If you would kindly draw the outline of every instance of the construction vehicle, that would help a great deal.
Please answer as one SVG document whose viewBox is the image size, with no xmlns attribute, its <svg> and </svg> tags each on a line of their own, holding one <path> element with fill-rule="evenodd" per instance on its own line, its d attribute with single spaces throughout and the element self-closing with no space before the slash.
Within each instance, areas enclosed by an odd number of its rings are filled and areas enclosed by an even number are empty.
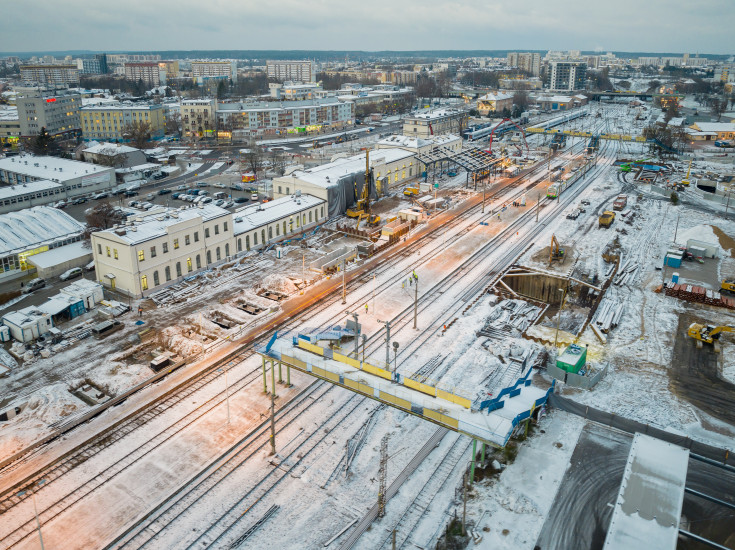
<svg viewBox="0 0 735 550">
<path fill-rule="evenodd" d="M 420 189 L 418 185 L 408 185 L 404 190 L 403 194 L 410 197 L 415 196 L 420 194 Z"/>
<path fill-rule="evenodd" d="M 605 211 L 598 219 L 598 227 L 602 227 L 609 228 L 615 220 L 615 212 L 609 211 Z"/>
<path fill-rule="evenodd" d="M 685 186 L 689 186 L 690 184 L 690 178 L 689 180 L 691 170 L 692 160 L 690 160 L 686 176 L 683 180 L 682 178 L 681 184 Z"/>
<path fill-rule="evenodd" d="M 715 352 L 720 353 L 720 348 L 718 341 L 723 332 L 735 332 L 735 326 L 729 325 L 719 326 L 699 324 L 700 323 L 692 323 L 688 330 L 688 335 L 693 338 L 696 342 L 697 349 L 701 349 L 704 343 L 706 343 L 714 346 Z"/>
<path fill-rule="evenodd" d="M 628 196 L 624 194 L 622 194 L 617 196 L 613 203 L 613 210 L 617 211 L 621 211 L 622 210 L 626 207 L 627 203 Z"/>
<path fill-rule="evenodd" d="M 721 286 L 721 292 L 731 293 L 735 293 L 735 279 L 726 279 L 722 281 Z"/>
<path fill-rule="evenodd" d="M 370 212 L 369 189 L 370 176 L 369 161 L 369 150 L 366 150 L 366 164 L 365 179 L 362 191 L 354 206 L 346 211 L 346 216 L 352 218 L 358 218 L 358 228 L 360 219 Z M 354 185 L 355 193 L 355 197 L 358 197 L 357 184 L 356 180 Z"/>
<path fill-rule="evenodd" d="M 558 261 L 563 262 L 564 258 L 564 250 L 560 246 L 558 241 L 554 235 L 552 235 L 551 240 L 549 257 L 549 261 L 550 265 L 553 261 Z"/>
<path fill-rule="evenodd" d="M 524 130 L 517 124 L 509 118 L 504 118 L 494 127 L 489 137 L 488 149 L 485 151 L 489 154 L 492 154 L 492 146 L 493 140 L 496 130 L 503 125 L 508 122 L 515 126 L 519 131 L 528 154 L 530 157 L 530 150 L 526 140 L 526 135 Z"/>
</svg>

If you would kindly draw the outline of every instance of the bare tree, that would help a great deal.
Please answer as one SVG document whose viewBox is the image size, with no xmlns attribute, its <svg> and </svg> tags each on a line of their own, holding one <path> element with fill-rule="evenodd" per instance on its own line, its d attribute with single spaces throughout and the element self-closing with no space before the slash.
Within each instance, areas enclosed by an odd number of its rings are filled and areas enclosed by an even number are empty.
<svg viewBox="0 0 735 550">
<path fill-rule="evenodd" d="M 125 127 L 122 135 L 131 142 L 136 148 L 140 149 L 144 148 L 146 144 L 151 138 L 151 125 L 147 122 L 135 121 Z"/>
<path fill-rule="evenodd" d="M 712 114 L 717 116 L 718 123 L 721 119 L 722 115 L 726 110 L 727 108 L 728 100 L 727 99 L 723 99 L 713 98 L 710 103 Z"/>
<path fill-rule="evenodd" d="M 248 169 L 258 178 L 258 173 L 262 171 L 264 158 L 262 152 L 254 141 L 252 141 L 246 153 L 242 157 L 242 164 L 245 169 Z"/>
<path fill-rule="evenodd" d="M 117 224 L 121 224 L 126 219 L 122 212 L 107 201 L 102 201 L 89 210 L 85 215 L 86 227 L 83 236 L 86 246 L 90 246 L 91 238 L 92 233 L 110 228 Z"/>
<path fill-rule="evenodd" d="M 178 113 L 171 113 L 167 119 L 165 125 L 165 133 L 168 135 L 180 136 L 181 132 L 180 124 L 181 120 L 181 115 Z"/>
<path fill-rule="evenodd" d="M 97 164 L 108 167 L 117 168 L 124 167 L 126 162 L 127 158 L 124 154 L 120 153 L 114 154 L 106 154 L 107 151 L 112 152 L 111 150 L 103 150 L 98 154 L 97 159 Z"/>
<path fill-rule="evenodd" d="M 520 91 L 516 91 L 513 97 L 513 104 L 520 108 L 522 112 L 526 110 L 529 104 L 529 97 L 527 92 L 522 90 L 518 90 Z"/>
<path fill-rule="evenodd" d="M 277 176 L 283 176 L 285 172 L 286 166 L 286 162 L 283 153 L 274 151 L 271 155 L 270 159 L 272 168 Z"/>
</svg>

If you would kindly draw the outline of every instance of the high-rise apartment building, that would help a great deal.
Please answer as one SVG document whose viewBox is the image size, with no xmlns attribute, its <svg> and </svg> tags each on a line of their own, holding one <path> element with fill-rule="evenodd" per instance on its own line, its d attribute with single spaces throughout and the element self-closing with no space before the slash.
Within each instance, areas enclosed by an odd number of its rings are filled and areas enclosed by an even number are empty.
<svg viewBox="0 0 735 550">
<path fill-rule="evenodd" d="M 266 64 L 268 78 L 284 81 L 316 82 L 316 67 L 314 62 L 309 60 L 293 61 L 268 60 Z"/>
<path fill-rule="evenodd" d="M 125 78 L 129 80 L 136 81 L 142 80 L 146 84 L 152 86 L 159 86 L 161 82 L 159 63 L 157 62 L 142 62 L 138 63 L 125 63 Z"/>
<path fill-rule="evenodd" d="M 32 88 L 21 91 L 16 101 L 20 124 L 21 136 L 30 137 L 39 134 L 44 127 L 51 136 L 70 136 L 77 135 L 81 129 L 80 116 L 80 110 L 82 106 L 81 95 L 67 91 L 61 92 L 54 92 L 44 89 Z"/>
<path fill-rule="evenodd" d="M 523 53 L 517 52 L 509 52 L 507 56 L 507 64 L 511 67 L 518 68 L 529 73 L 533 76 L 538 76 L 540 73 L 540 67 L 541 57 L 539 53 L 533 53 L 527 52 Z"/>
<path fill-rule="evenodd" d="M 191 61 L 192 75 L 194 78 L 215 77 L 225 77 L 230 80 L 235 81 L 237 77 L 237 65 L 235 61 Z"/>
<path fill-rule="evenodd" d="M 35 65 L 22 65 L 20 69 L 23 82 L 31 84 L 54 85 L 63 86 L 74 85 L 78 85 L 79 81 L 79 71 L 76 65 L 71 65 L 37 64 Z"/>
<path fill-rule="evenodd" d="M 96 54 L 92 59 L 77 59 L 77 67 L 82 74 L 107 74 L 109 71 L 107 59 L 107 54 Z"/>
<path fill-rule="evenodd" d="M 101 105 L 84 107 L 80 112 L 81 119 L 82 135 L 85 140 L 102 140 L 116 142 L 122 142 L 129 141 L 129 137 L 126 138 L 127 128 L 135 122 L 149 124 L 150 128 L 151 139 L 161 139 L 165 133 L 165 121 L 162 104 L 134 104 L 132 105 Z"/>
<path fill-rule="evenodd" d="M 587 66 L 585 62 L 553 61 L 549 65 L 549 89 L 559 91 L 566 91 L 581 90 L 585 88 Z"/>
</svg>

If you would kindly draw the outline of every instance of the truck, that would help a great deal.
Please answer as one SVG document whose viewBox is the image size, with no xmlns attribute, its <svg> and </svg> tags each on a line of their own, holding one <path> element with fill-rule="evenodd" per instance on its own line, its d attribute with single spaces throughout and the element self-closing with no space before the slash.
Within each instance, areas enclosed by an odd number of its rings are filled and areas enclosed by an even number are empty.
<svg viewBox="0 0 735 550">
<path fill-rule="evenodd" d="M 611 226 L 614 221 L 615 217 L 615 213 L 611 211 L 606 211 L 598 218 L 598 226 L 608 228 Z"/>
<path fill-rule="evenodd" d="M 621 194 L 614 200 L 613 205 L 613 210 L 617 211 L 621 211 L 622 210 L 626 207 L 628 198 L 626 194 Z"/>
<path fill-rule="evenodd" d="M 404 189 L 404 195 L 407 196 L 414 196 L 419 194 L 420 190 L 418 186 L 414 185 L 410 186 L 409 186 Z"/>
</svg>

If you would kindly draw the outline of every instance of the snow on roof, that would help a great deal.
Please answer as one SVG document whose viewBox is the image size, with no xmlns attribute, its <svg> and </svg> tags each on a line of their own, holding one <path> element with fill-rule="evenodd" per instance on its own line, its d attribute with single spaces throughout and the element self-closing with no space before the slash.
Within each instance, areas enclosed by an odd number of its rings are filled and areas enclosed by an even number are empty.
<svg viewBox="0 0 735 550">
<path fill-rule="evenodd" d="M 83 242 L 79 241 L 27 257 L 29 262 L 38 268 L 46 269 L 71 260 L 82 258 L 86 256 L 92 256 L 92 249 Z"/>
<path fill-rule="evenodd" d="M 538 100 L 540 102 L 550 102 L 563 103 L 567 103 L 571 102 L 574 98 L 567 96 L 556 95 L 554 96 L 549 96 L 539 97 Z"/>
<path fill-rule="evenodd" d="M 95 233 L 100 234 L 116 235 L 114 237 L 131 245 L 136 244 L 167 235 L 169 226 L 174 225 L 200 217 L 205 222 L 221 217 L 229 216 L 231 212 L 211 204 L 207 204 L 200 207 L 181 208 L 168 213 L 160 212 L 158 216 L 149 216 L 140 222 L 134 223 L 134 230 L 129 226 L 122 226 L 120 230 L 110 229 Z M 120 234 L 124 230 L 124 234 Z"/>
<path fill-rule="evenodd" d="M 417 113 L 411 115 L 406 118 L 428 119 L 432 120 L 437 119 L 453 116 L 460 114 L 460 111 L 456 109 L 446 108 L 441 108 Z"/>
<path fill-rule="evenodd" d="M 57 315 L 72 305 L 81 301 L 80 298 L 62 294 L 58 294 L 49 298 L 48 301 L 37 306 L 39 310 L 50 315 Z"/>
<path fill-rule="evenodd" d="M 17 107 L 4 106 L 0 106 L 0 121 L 19 121 L 19 117 Z"/>
<path fill-rule="evenodd" d="M 494 94 L 493 93 L 489 93 L 485 95 L 478 98 L 478 101 L 500 101 L 514 98 L 512 94 L 503 93 L 499 92 Z"/>
<path fill-rule="evenodd" d="M 60 184 L 47 180 L 40 180 L 22 184 L 8 185 L 0 187 L 0 201 L 9 199 L 31 193 L 41 192 L 47 190 L 55 188 L 62 187 Z"/>
<path fill-rule="evenodd" d="M 339 178 L 346 175 L 365 171 L 365 153 L 350 157 L 338 159 L 332 162 L 315 167 L 306 170 L 293 172 L 293 175 L 301 180 L 326 188 L 336 186 Z M 414 153 L 398 148 L 387 148 L 374 151 L 371 157 L 371 165 L 377 164 L 380 159 L 386 164 L 413 157 Z"/>
<path fill-rule="evenodd" d="M 263 204 L 251 205 L 236 210 L 233 216 L 234 235 L 238 235 L 260 227 L 325 203 L 325 200 L 303 193 L 300 197 L 293 196 L 280 198 Z"/>
<path fill-rule="evenodd" d="M 125 145 L 109 143 L 104 142 L 102 143 L 98 143 L 83 150 L 83 152 L 93 154 L 100 154 L 108 156 L 112 156 L 120 154 L 124 154 L 139 151 L 139 149 Z"/>
<path fill-rule="evenodd" d="M 40 206 L 0 215 L 0 254 L 6 254 L 13 251 L 25 250 L 53 242 L 59 239 L 77 235 L 84 230 L 84 225 L 65 213 L 57 209 L 45 206 Z"/>
<path fill-rule="evenodd" d="M 0 159 L 0 170 L 21 174 L 39 179 L 64 181 L 82 176 L 91 174 L 110 173 L 113 169 L 103 167 L 88 163 L 55 157 L 28 155 Z"/>
<path fill-rule="evenodd" d="M 45 311 L 44 313 L 36 306 L 28 306 L 28 307 L 15 311 L 10 312 L 2 316 L 3 323 L 9 322 L 17 326 L 22 327 L 31 324 L 35 324 L 38 320 L 46 317 Z"/>
<path fill-rule="evenodd" d="M 377 142 L 378 145 L 390 145 L 398 147 L 403 147 L 418 148 L 430 145 L 431 141 L 415 137 L 403 135 L 392 135 Z"/>
<path fill-rule="evenodd" d="M 115 170 L 116 173 L 121 174 L 143 172 L 150 170 L 157 170 L 161 168 L 161 165 L 153 163 L 145 163 L 139 165 L 133 166 L 126 168 L 120 168 Z"/>
<path fill-rule="evenodd" d="M 696 126 L 700 131 L 705 132 L 735 132 L 735 123 L 713 122 L 697 122 L 691 126 Z"/>
<path fill-rule="evenodd" d="M 682 447 L 638 433 L 634 437 L 617 500 L 603 549 L 608 550 L 625 550 L 635 548 L 676 548 L 690 451 Z"/>
</svg>

